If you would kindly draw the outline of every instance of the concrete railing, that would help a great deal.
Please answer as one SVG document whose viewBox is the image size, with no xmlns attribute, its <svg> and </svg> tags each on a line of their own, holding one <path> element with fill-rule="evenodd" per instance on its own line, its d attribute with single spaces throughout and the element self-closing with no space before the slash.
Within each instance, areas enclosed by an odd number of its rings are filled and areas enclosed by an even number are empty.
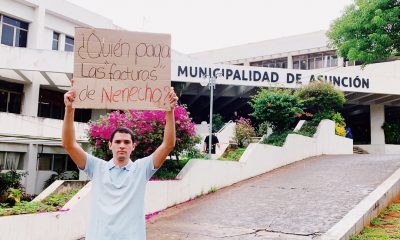
<svg viewBox="0 0 400 240">
<path fill-rule="evenodd" d="M 7 136 L 14 137 L 27 137 L 53 139 L 57 140 L 61 140 L 62 120 L 46 118 L 28 116 L 17 114 L 1 112 L 0 115 L 0 133 Z M 83 123 L 74 122 L 74 126 L 76 130 L 76 137 L 78 141 L 87 141 L 86 130 L 89 124 Z M 14 126 L 11 129 L 10 126 Z"/>
<path fill-rule="evenodd" d="M 244 153 L 239 162 L 211 160 L 190 160 L 178 175 L 179 180 L 161 181 L 151 181 L 147 184 L 145 213 L 150 213 L 162 210 L 174 205 L 187 201 L 213 189 L 218 189 L 303 159 L 309 157 L 324 154 L 352 154 L 353 140 L 340 137 L 335 135 L 335 123 L 329 120 L 323 120 L 319 125 L 316 135 L 312 138 L 294 134 L 289 135 L 283 147 L 279 147 L 255 143 L 250 144 Z M 77 239 L 83 236 L 87 224 L 90 201 L 90 190 L 91 186 L 89 182 L 64 208 L 69 210 L 65 212 L 35 214 L 16 216 L 0 217 L 0 228 L 15 229 L 18 225 L 18 231 L 5 231 L 6 236 L 2 235 L 8 240 L 27 239 L 35 240 L 58 239 Z M 53 231 L 43 231 L 43 229 L 50 229 Z"/>
</svg>

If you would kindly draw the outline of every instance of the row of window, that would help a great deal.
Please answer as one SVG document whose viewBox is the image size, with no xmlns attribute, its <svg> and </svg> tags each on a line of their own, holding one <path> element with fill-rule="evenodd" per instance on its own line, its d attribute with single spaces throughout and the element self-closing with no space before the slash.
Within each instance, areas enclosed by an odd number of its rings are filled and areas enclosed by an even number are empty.
<svg viewBox="0 0 400 240">
<path fill-rule="evenodd" d="M 51 154 L 41 153 L 39 155 L 38 170 L 41 171 L 53 171 L 57 172 L 72 171 L 78 171 L 78 169 L 76 165 L 68 155 L 64 154 Z"/>
<path fill-rule="evenodd" d="M 250 65 L 251 66 L 265 67 L 274 68 L 287 68 L 288 66 L 287 58 L 281 58 L 277 59 L 272 59 L 259 61 L 255 62 L 251 62 Z"/>
<path fill-rule="evenodd" d="M 74 38 L 69 36 L 65 36 L 65 42 L 64 51 L 67 51 L 72 52 L 74 49 Z M 53 32 L 53 39 L 52 46 L 52 50 L 59 50 L 60 34 L 61 33 Z"/>
<path fill-rule="evenodd" d="M 40 153 L 38 156 L 38 170 L 43 171 L 53 171 L 57 172 L 72 171 L 79 171 L 76 165 L 68 155 L 64 154 L 54 154 Z M 24 170 L 23 157 L 24 153 L 18 152 L 14 152 L 0 151 L 0 170 Z"/>
<path fill-rule="evenodd" d="M 334 51 L 330 51 L 328 52 L 310 54 L 297 56 L 293 56 L 293 69 L 301 69 L 305 70 L 322 68 L 329 67 L 333 67 L 338 66 L 338 59 Z M 276 59 L 271 59 L 253 62 L 250 63 L 250 66 L 266 67 L 273 68 L 288 68 L 288 63 L 287 58 L 280 58 Z"/>
<path fill-rule="evenodd" d="M 62 92 L 55 91 L 41 88 L 39 91 L 38 116 L 39 117 L 51 118 L 56 119 L 63 119 L 65 111 L 63 96 Z M 23 94 L 23 85 L 21 84 L 5 82 L 6 81 L 0 81 L 0 112 L 6 112 L 20 114 L 21 112 L 21 106 Z M 82 122 L 87 122 L 91 117 L 91 109 L 76 109 L 75 114 L 75 121 Z"/>
<path fill-rule="evenodd" d="M 23 170 L 23 153 L 17 152 L 8 152 L 0 151 L 0 171 L 3 170 Z"/>
<path fill-rule="evenodd" d="M 9 17 L 4 15 L 0 15 L 0 34 L 1 44 L 2 44 L 14 47 L 27 47 L 28 31 L 29 23 Z M 74 38 L 69 36 L 65 36 L 65 44 L 64 51 L 73 51 L 74 47 Z M 52 50 L 59 50 L 60 33 L 54 32 L 53 33 Z"/>
<path fill-rule="evenodd" d="M 330 52 L 326 52 L 310 54 L 298 56 L 294 56 L 293 59 L 293 69 L 304 69 L 302 70 L 316 69 L 328 67 L 333 67 L 338 66 L 338 60 L 337 56 L 334 51 L 328 51 Z"/>
</svg>

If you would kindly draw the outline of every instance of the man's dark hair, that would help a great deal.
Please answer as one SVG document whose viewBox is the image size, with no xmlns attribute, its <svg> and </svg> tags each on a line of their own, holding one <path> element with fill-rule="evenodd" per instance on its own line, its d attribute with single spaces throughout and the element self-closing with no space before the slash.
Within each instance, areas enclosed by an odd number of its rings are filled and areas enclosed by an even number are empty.
<svg viewBox="0 0 400 240">
<path fill-rule="evenodd" d="M 123 133 L 130 134 L 132 142 L 133 144 L 134 140 L 134 136 L 133 132 L 129 128 L 123 127 L 119 127 L 112 132 L 112 133 L 109 141 L 112 142 L 114 137 L 117 132 L 119 133 Z"/>
</svg>

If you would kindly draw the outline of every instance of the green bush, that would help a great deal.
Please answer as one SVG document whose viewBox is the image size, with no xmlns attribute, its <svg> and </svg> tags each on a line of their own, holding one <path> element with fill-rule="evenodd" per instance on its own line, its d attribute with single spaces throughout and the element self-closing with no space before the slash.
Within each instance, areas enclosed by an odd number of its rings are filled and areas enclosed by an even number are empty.
<svg viewBox="0 0 400 240">
<path fill-rule="evenodd" d="M 23 188 L 20 182 L 22 178 L 23 177 L 27 175 L 27 173 L 19 173 L 15 170 L 9 170 L 11 171 L 1 172 L 0 173 L 0 197 L 6 194 L 9 188 L 17 189 L 23 189 Z"/>
<path fill-rule="evenodd" d="M 188 149 L 184 155 L 183 155 L 181 159 L 185 159 L 185 158 L 189 160 L 190 159 L 204 159 L 206 158 L 206 154 L 202 152 L 196 147 L 191 147 L 193 148 Z"/>
<path fill-rule="evenodd" d="M 336 124 L 335 131 L 337 135 L 343 136 L 344 130 L 346 125 L 345 120 L 341 114 L 337 110 L 342 107 L 345 102 L 345 98 L 343 92 L 338 89 L 335 89 L 330 83 L 317 81 L 319 82 L 313 82 L 297 90 L 296 91 L 296 95 L 299 99 L 306 111 L 311 113 L 313 116 L 309 127 L 305 126 L 306 128 L 304 130 L 300 130 L 299 133 L 300 134 L 308 136 L 315 133 L 317 127 L 321 120 L 326 119 L 333 120 Z"/>
<path fill-rule="evenodd" d="M 292 133 L 294 133 L 290 130 L 286 130 L 284 131 L 278 132 L 274 132 L 262 141 L 261 143 L 266 144 L 268 144 L 276 146 L 283 146 L 288 135 Z"/>
<path fill-rule="evenodd" d="M 161 168 L 155 173 L 151 179 L 152 180 L 172 180 L 176 178 L 176 177 L 182 169 L 187 163 L 190 159 L 187 159 L 178 161 L 172 160 L 166 160 Z"/>
<path fill-rule="evenodd" d="M 62 192 L 57 194 L 52 194 L 45 199 L 39 202 L 32 202 L 22 201 L 17 203 L 13 206 L 8 206 L 8 204 L 0 204 L 0 216 L 7 216 L 12 215 L 27 214 L 41 212 L 51 212 L 59 210 L 65 205 L 65 203 L 69 201 L 80 189 L 74 188 L 66 192 Z"/>
<path fill-rule="evenodd" d="M 400 144 L 400 122 L 385 122 L 382 127 L 384 131 L 385 137 L 385 143 L 388 144 Z"/>
<path fill-rule="evenodd" d="M 57 194 L 52 194 L 42 201 L 44 204 L 56 207 L 61 207 L 65 205 L 67 201 L 68 201 L 81 189 L 75 188 L 65 192 L 61 192 Z"/>
<path fill-rule="evenodd" d="M 254 111 L 251 115 L 261 122 L 267 122 L 274 132 L 281 132 L 286 130 L 292 127 L 296 120 L 296 115 L 303 113 L 300 102 L 299 102 L 297 97 L 293 95 L 291 91 L 286 89 L 262 89 L 253 97 L 249 103 Z"/>
<path fill-rule="evenodd" d="M 314 114 L 312 120 L 314 122 L 318 124 L 321 120 L 326 119 L 328 119 L 333 121 L 338 124 L 346 126 L 345 120 L 341 114 L 332 110 L 324 110 L 326 111 L 319 112 Z"/>
<path fill-rule="evenodd" d="M 79 178 L 79 172 L 75 171 L 65 171 L 57 170 L 56 173 L 52 174 L 48 180 L 46 180 L 43 189 L 44 189 L 51 185 L 54 181 L 59 180 L 78 180 Z"/>
<path fill-rule="evenodd" d="M 318 124 L 317 124 L 314 122 L 305 122 L 301 128 L 298 132 L 296 132 L 297 134 L 309 137 L 313 137 L 317 130 Z"/>
<path fill-rule="evenodd" d="M 257 136 L 261 137 L 266 134 L 268 133 L 268 123 L 264 122 L 260 124 L 259 125 L 257 129 Z"/>
<path fill-rule="evenodd" d="M 297 89 L 295 94 L 298 98 L 303 106 L 310 112 L 314 114 L 316 113 L 329 112 L 336 112 L 336 110 L 342 107 L 345 102 L 344 92 L 334 88 L 334 86 L 329 83 L 323 82 L 317 82 L 313 82 L 298 89 Z"/>
<path fill-rule="evenodd" d="M 251 142 L 251 138 L 255 136 L 255 131 L 251 124 L 250 120 L 241 117 L 236 123 L 234 135 L 234 138 L 238 145 L 238 147 L 243 147 Z"/>
<path fill-rule="evenodd" d="M 212 125 L 213 132 L 217 132 L 223 127 L 225 123 L 223 118 L 220 114 L 216 113 L 218 114 L 213 114 L 213 127 Z"/>
</svg>

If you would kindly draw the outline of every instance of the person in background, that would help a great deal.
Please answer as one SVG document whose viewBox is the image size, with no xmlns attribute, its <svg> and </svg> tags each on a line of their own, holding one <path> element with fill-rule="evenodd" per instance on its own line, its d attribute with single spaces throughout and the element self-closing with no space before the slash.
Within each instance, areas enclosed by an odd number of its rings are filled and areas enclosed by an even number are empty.
<svg viewBox="0 0 400 240">
<path fill-rule="evenodd" d="M 234 111 L 232 118 L 232 121 L 236 122 L 237 121 L 240 119 L 240 116 L 239 116 L 237 111 Z"/>
<path fill-rule="evenodd" d="M 219 141 L 216 135 L 214 134 L 216 133 L 212 133 L 211 144 L 212 145 L 211 148 L 211 154 L 215 154 L 216 152 L 216 145 L 219 149 L 220 147 Z M 209 153 L 209 135 L 207 136 L 206 137 L 204 141 L 204 152 Z"/>
</svg>

